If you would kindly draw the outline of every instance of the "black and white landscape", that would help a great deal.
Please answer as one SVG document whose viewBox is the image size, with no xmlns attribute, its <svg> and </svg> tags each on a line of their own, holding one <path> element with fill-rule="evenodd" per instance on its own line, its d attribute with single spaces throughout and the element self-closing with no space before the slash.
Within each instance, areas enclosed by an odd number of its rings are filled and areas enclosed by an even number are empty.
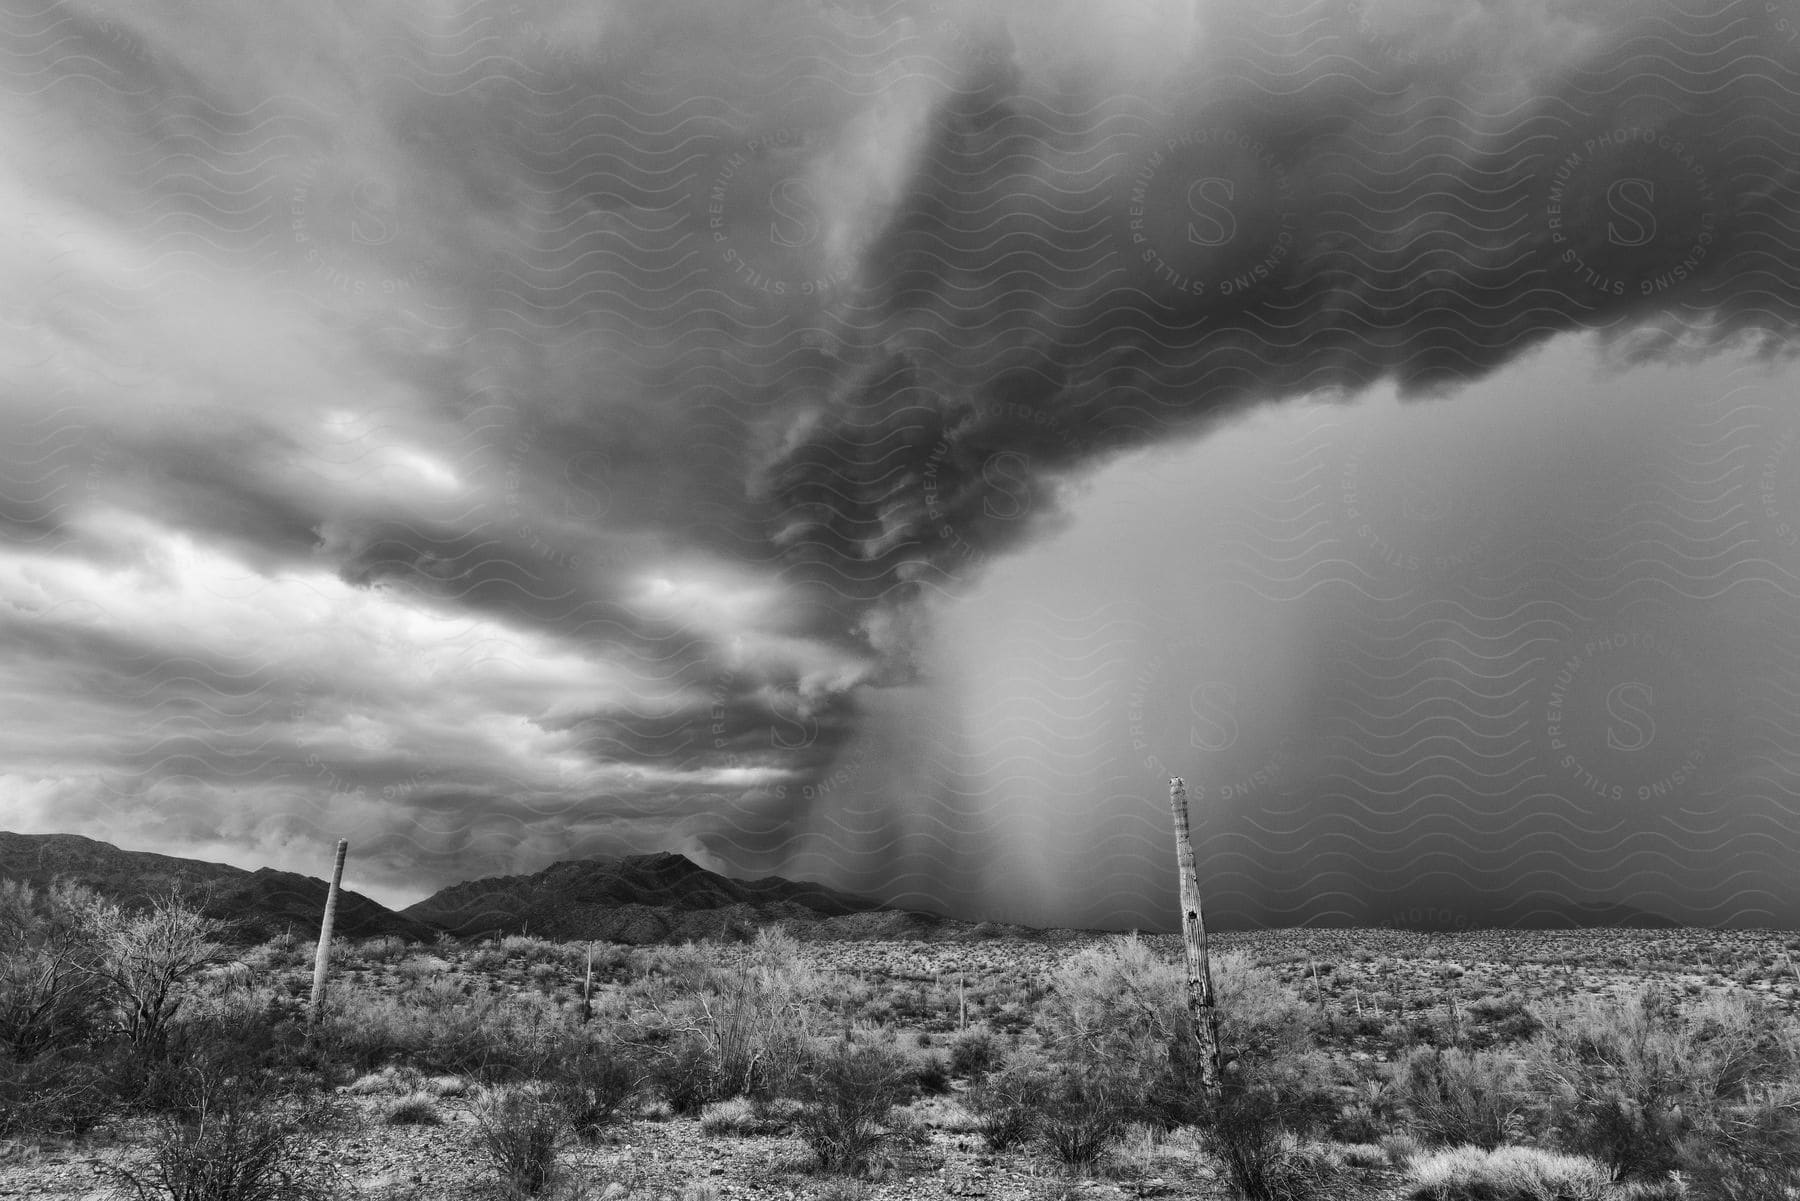
<svg viewBox="0 0 1800 1201">
<path fill-rule="evenodd" d="M 1800 888 L 1800 10 L 1782 0 L 381 0 L 354 4 L 14 0 L 0 17 L 0 868 L 40 900 L 58 872 L 146 905 L 168 884 L 246 939 L 312 938 L 340 838 L 349 938 L 729 943 L 775 925 L 808 946 L 885 937 L 970 946 L 1038 931 L 1179 930 L 1170 778 L 1186 780 L 1206 922 L 1255 950 L 1277 931 L 1678 930 L 1688 956 L 1712 933 L 1779 1005 Z M 1291 978 L 1322 1006 L 1362 996 Z M 1779 1198 L 1762 1176 L 1730 1198 Z"/>
<path fill-rule="evenodd" d="M 1800 679 L 1800 430 L 1793 408 L 1796 21 L 1779 5 L 927 4 L 829 3 L 218 7 L 23 4 L 9 19 L 4 455 L 5 825 L 319 875 L 348 837 L 359 887 L 398 908 L 447 883 L 596 854 L 676 852 L 731 875 L 787 874 L 965 918 L 1122 928 L 1168 924 L 1167 777 L 1189 778 L 1212 906 L 1229 926 L 1379 921 L 1424 908 L 1495 924 L 1569 906 L 1628 904 L 1698 925 L 1800 925 L 1794 827 Z"/>
</svg>

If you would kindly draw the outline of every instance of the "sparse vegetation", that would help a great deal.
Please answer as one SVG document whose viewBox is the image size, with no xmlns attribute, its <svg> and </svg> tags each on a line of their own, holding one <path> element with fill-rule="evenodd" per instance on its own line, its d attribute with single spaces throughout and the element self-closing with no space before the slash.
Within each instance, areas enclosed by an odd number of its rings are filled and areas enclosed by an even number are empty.
<svg viewBox="0 0 1800 1201">
<path fill-rule="evenodd" d="M 1065 1064 L 1051 1075 L 1048 1088 L 1037 1098 L 1037 1131 L 1047 1150 L 1063 1165 L 1073 1168 L 1087 1168 L 1096 1163 L 1123 1137 L 1133 1114 L 1141 1108 L 1141 1102 L 1134 1092 L 1134 1082 L 1127 1075 Z"/>
<path fill-rule="evenodd" d="M 1586 1157 L 1517 1146 L 1492 1149 L 1470 1146 L 1436 1152 L 1411 1163 L 1409 1197 L 1421 1201 L 1609 1201 L 1615 1174 L 1603 1164 Z"/>
<path fill-rule="evenodd" d="M 795 1075 L 791 1087 L 800 1108 L 795 1117 L 796 1131 L 812 1153 L 820 1171 L 853 1176 L 865 1173 L 874 1154 L 888 1135 L 887 1125 L 892 1111 L 906 1093 L 906 1062 L 891 1045 L 880 1041 L 860 1043 L 847 1036 L 812 1051 Z"/>
<path fill-rule="evenodd" d="M 329 1103 L 383 1139 L 461 1140 L 511 1196 L 630 1198 L 706 1194 L 708 1186 L 613 1148 L 654 1138 L 664 1149 L 691 1138 L 696 1166 L 772 1172 L 794 1194 L 863 1190 L 891 1172 L 965 1174 L 981 1156 L 1026 1175 L 1088 1175 L 1202 1191 L 1210 1178 L 1239 1199 L 1713 1201 L 1789 1201 L 1800 1196 L 1800 985 L 1774 950 L 1706 958 L 1645 937 L 1628 955 L 1571 956 L 1565 937 L 1510 935 L 1504 954 L 1470 934 L 1450 957 L 1393 930 L 1222 936 L 1213 961 L 1230 1072 L 1216 1104 L 1200 1096 L 1176 940 L 1156 937 L 1031 944 L 1002 938 L 949 944 L 802 944 L 776 931 L 699 946 L 596 947 L 592 1012 L 583 1023 L 579 993 L 588 947 L 517 936 L 478 944 L 351 940 L 333 955 L 344 971 L 315 1033 L 304 1028 L 311 946 L 288 933 L 230 959 L 174 898 L 130 916 L 70 888 L 39 892 L 0 884 L 0 1140 L 85 1139 L 115 1121 L 148 1134 L 114 1152 L 121 1186 L 141 1197 L 317 1197 L 330 1187 L 296 1121 Z"/>
<path fill-rule="evenodd" d="M 552 1043 L 538 1075 L 550 1081 L 555 1095 L 568 1117 L 573 1132 L 585 1141 L 594 1141 L 606 1127 L 618 1120 L 640 1093 L 648 1079 L 637 1051 L 621 1040 L 588 1036 L 578 1032 Z"/>
<path fill-rule="evenodd" d="M 443 1120 L 438 1111 L 435 1094 L 425 1091 L 415 1091 L 402 1097 L 386 1110 L 385 1120 L 388 1125 L 441 1125 Z"/>
<path fill-rule="evenodd" d="M 1764 1126 L 1793 1128 L 1793 1091 L 1800 1080 L 1800 1036 L 1793 1019 L 1741 994 L 1722 993 L 1686 1005 L 1664 990 L 1648 989 L 1617 1002 L 1584 1002 L 1547 1017 L 1545 1030 L 1527 1045 L 1526 1058 L 1540 1092 L 1546 1132 L 1565 1150 L 1595 1157 L 1626 1179 L 1653 1180 L 1675 1169 L 1695 1170 L 1721 1181 L 1762 1162 L 1781 1172 L 1780 1160 L 1762 1155 Z"/>
<path fill-rule="evenodd" d="M 537 1084 L 500 1084 L 479 1099 L 474 1111 L 478 1133 L 478 1144 L 504 1187 L 515 1196 L 534 1197 L 542 1194 L 555 1176 L 558 1156 L 567 1132 L 567 1116 L 547 1089 Z"/>
<path fill-rule="evenodd" d="M 340 1183 L 326 1161 L 301 1157 L 300 1150 L 322 1115 L 319 1104 L 277 1097 L 266 1081 L 230 1072 L 222 1060 L 201 1058 L 183 1066 L 184 1094 L 192 1100 L 181 1112 L 160 1116 L 148 1166 L 139 1170 L 114 1165 L 111 1172 L 115 1180 L 141 1201 L 153 1198 L 169 1201 L 326 1201 L 337 1194 Z"/>
<path fill-rule="evenodd" d="M 1052 1074 L 1048 1060 L 1036 1052 L 1019 1052 L 1010 1056 L 998 1069 L 986 1075 L 971 1088 L 966 1099 L 968 1107 L 975 1116 L 984 1141 L 990 1150 L 1003 1151 L 1035 1138 L 1039 1123 L 1038 1103 L 1049 1087 Z"/>
<path fill-rule="evenodd" d="M 91 890 L 65 882 L 43 893 L 20 881 L 0 881 L 0 1039 L 16 1062 L 27 1062 L 47 1050 L 71 1047 L 89 1040 L 103 1019 L 106 1003 L 97 917 L 101 910 L 100 898 Z"/>
<path fill-rule="evenodd" d="M 984 1028 L 977 1027 L 960 1033 L 952 1044 L 949 1065 L 950 1075 L 976 1081 L 991 1068 L 999 1057 L 1000 1049 L 992 1033 Z"/>
<path fill-rule="evenodd" d="M 1502 1053 L 1416 1047 L 1406 1052 L 1390 1070 L 1396 1098 L 1405 1109 L 1413 1128 L 1438 1145 L 1472 1145 L 1489 1151 L 1523 1134 L 1522 1115 L 1527 1104 L 1525 1073 L 1516 1057 Z"/>
</svg>

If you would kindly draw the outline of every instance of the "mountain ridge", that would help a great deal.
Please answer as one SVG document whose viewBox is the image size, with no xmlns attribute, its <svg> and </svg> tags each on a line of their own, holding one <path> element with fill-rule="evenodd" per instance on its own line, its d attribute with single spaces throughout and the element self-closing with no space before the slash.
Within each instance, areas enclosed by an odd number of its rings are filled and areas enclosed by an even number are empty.
<svg viewBox="0 0 1800 1201">
<path fill-rule="evenodd" d="M 317 927 L 329 888 L 326 880 L 265 866 L 253 869 L 153 852 L 128 850 L 101 840 L 73 834 L 29 835 L 0 830 L 0 879 L 19 879 L 42 889 L 60 875 L 86 885 L 129 910 L 139 910 L 175 888 L 196 895 L 201 912 L 226 922 L 230 938 L 260 943 L 292 927 L 303 932 Z M 361 938 L 389 934 L 421 941 L 435 937 L 437 930 L 404 916 L 349 888 L 341 888 L 334 928 L 346 937 Z"/>
<path fill-rule="evenodd" d="M 554 938 L 600 938 L 629 943 L 691 937 L 729 937 L 762 924 L 810 925 L 859 914 L 908 912 L 822 885 L 773 876 L 742 881 L 707 870 L 680 853 L 666 852 L 560 860 L 534 873 L 489 877 L 450 885 L 400 911 L 404 915 L 432 923 L 461 937 L 530 931 Z M 917 915 L 926 921 L 950 922 L 931 915 Z"/>
<path fill-rule="evenodd" d="M 351 939 L 390 935 L 425 943 L 446 932 L 460 938 L 528 933 L 561 940 L 595 939 L 631 944 L 742 938 L 759 926 L 775 924 L 802 939 L 938 941 L 1014 937 L 1040 941 L 1087 933 L 992 922 L 974 922 L 898 907 L 816 883 L 773 876 L 741 881 L 706 869 L 679 852 L 658 852 L 559 860 L 535 872 L 483 877 L 446 886 L 399 910 L 391 909 L 347 887 L 341 892 L 335 931 Z M 0 831 L 0 879 L 17 878 L 44 887 L 59 873 L 86 884 L 132 909 L 178 886 L 202 898 L 201 911 L 226 921 L 234 937 L 257 943 L 291 929 L 305 937 L 316 931 L 328 887 L 323 879 L 267 867 L 252 869 L 147 851 L 132 851 L 76 833 L 29 835 Z M 1372 918 L 1359 925 L 1430 929 L 1674 928 L 1673 919 L 1627 902 L 1563 901 L 1541 895 L 1498 910 L 1472 895 L 1440 897 L 1438 905 Z"/>
</svg>

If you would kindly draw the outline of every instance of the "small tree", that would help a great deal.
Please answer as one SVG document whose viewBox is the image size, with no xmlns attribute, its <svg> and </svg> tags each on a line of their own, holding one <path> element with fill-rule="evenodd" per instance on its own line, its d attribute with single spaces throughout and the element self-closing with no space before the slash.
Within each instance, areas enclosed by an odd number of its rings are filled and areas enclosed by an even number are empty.
<svg viewBox="0 0 1800 1201">
<path fill-rule="evenodd" d="M 205 968 L 228 961 L 224 949 L 215 939 L 224 925 L 186 906 L 178 890 L 154 901 L 149 911 L 131 915 L 122 914 L 116 906 L 100 906 L 93 913 L 102 952 L 101 972 L 112 988 L 118 1029 L 141 1051 L 162 1046 L 169 1024 L 185 999 L 196 976 Z"/>
</svg>

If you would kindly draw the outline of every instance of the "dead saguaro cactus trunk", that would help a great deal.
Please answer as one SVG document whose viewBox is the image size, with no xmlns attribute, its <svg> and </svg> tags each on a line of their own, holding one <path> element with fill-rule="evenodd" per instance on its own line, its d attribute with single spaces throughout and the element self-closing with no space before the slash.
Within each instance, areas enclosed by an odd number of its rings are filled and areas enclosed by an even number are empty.
<svg viewBox="0 0 1800 1201">
<path fill-rule="evenodd" d="M 591 1020 L 591 994 L 593 974 L 593 945 L 590 941 L 586 949 L 586 968 L 582 998 L 582 1024 L 586 1026 Z"/>
<path fill-rule="evenodd" d="M 316 1029 L 320 1016 L 325 993 L 330 949 L 343 868 L 347 852 L 347 840 L 340 839 L 337 844 L 333 871 L 329 885 L 315 960 L 314 975 L 308 1017 L 308 1026 Z"/>
<path fill-rule="evenodd" d="M 1216 1100 L 1220 1093 L 1224 1062 L 1219 1036 L 1219 1025 L 1198 882 L 1196 862 L 1191 840 L 1187 796 L 1183 778 L 1170 779 L 1171 806 L 1175 833 L 1187 975 L 1187 994 L 1189 1010 L 1200 1045 L 1202 1089 L 1209 1100 Z"/>
</svg>

